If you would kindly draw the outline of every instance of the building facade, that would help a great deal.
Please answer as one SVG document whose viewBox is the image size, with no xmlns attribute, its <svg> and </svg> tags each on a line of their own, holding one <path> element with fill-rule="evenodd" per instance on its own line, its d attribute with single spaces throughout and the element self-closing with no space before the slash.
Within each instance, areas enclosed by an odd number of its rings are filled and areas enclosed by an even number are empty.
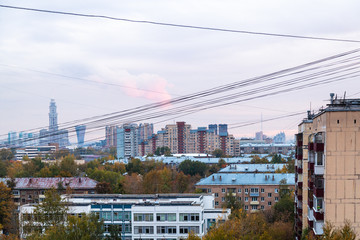
<svg viewBox="0 0 360 240">
<path fill-rule="evenodd" d="M 279 191 L 281 184 L 286 185 L 290 190 L 294 190 L 295 180 L 295 174 L 265 173 L 244 173 L 229 172 L 225 173 L 217 173 L 213 174 L 208 177 L 201 180 L 196 184 L 196 188 L 208 193 L 214 194 L 215 198 L 215 208 L 222 208 L 227 195 L 231 194 L 244 203 L 244 209 L 253 211 L 270 209 L 279 199 Z"/>
<path fill-rule="evenodd" d="M 110 235 L 110 226 L 115 226 L 120 233 L 120 237 L 125 240 L 176 239 L 185 239 L 191 231 L 200 237 L 204 236 L 210 227 L 218 221 L 222 221 L 226 220 L 231 210 L 214 209 L 214 197 L 210 194 L 162 194 L 132 195 L 110 194 L 98 194 L 92 195 L 78 194 L 63 196 L 69 204 L 69 214 L 76 215 L 95 213 L 104 221 L 104 236 Z M 26 216 L 34 211 L 35 206 L 30 204 L 20 207 L 20 222 L 26 225 Z M 23 233 L 21 237 L 26 237 Z"/>
<path fill-rule="evenodd" d="M 334 94 L 331 94 L 331 100 L 327 107 L 314 114 L 308 114 L 308 118 L 304 119 L 299 126 L 299 132 L 296 136 L 297 156 L 297 167 L 298 171 L 297 182 L 297 197 L 296 199 L 299 213 L 296 219 L 298 223 L 297 235 L 299 239 L 301 235 L 300 227 L 303 228 L 307 226 L 311 229 L 314 235 L 323 235 L 323 230 L 324 222 L 329 221 L 337 227 L 342 226 L 347 219 L 350 222 L 356 231 L 360 233 L 360 192 L 356 190 L 360 188 L 360 178 L 359 180 L 360 169 L 360 99 L 333 99 Z M 300 200 L 302 195 L 303 204 L 299 204 Z M 303 201 L 307 197 L 308 202 Z M 300 226 L 300 218 L 302 222 Z"/>
<path fill-rule="evenodd" d="M 97 182 L 94 180 L 87 177 L 66 177 L 62 178 L 58 177 L 59 178 L 15 178 L 15 186 L 12 192 L 15 204 L 19 206 L 24 204 L 37 203 L 41 202 L 45 197 L 44 195 L 45 191 L 54 188 L 64 194 L 67 190 L 73 193 L 84 194 L 94 194 Z M 7 178 L 0 178 L 0 182 L 6 183 L 12 179 Z"/>
</svg>

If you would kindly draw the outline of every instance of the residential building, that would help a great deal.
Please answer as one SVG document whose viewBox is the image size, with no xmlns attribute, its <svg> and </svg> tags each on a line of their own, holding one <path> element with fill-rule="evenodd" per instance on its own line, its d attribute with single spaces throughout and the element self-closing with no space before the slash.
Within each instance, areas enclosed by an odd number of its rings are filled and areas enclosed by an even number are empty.
<svg viewBox="0 0 360 240">
<path fill-rule="evenodd" d="M 230 164 L 224 168 L 223 168 L 218 172 L 221 173 L 275 173 L 275 171 L 280 170 L 288 164 L 273 164 L 269 163 L 267 164 Z"/>
<path fill-rule="evenodd" d="M 138 126 L 139 125 L 131 123 L 133 124 L 125 124 L 120 127 L 117 128 L 117 157 L 120 158 L 128 158 L 138 156 L 139 152 L 138 130 Z"/>
<path fill-rule="evenodd" d="M 356 190 L 360 188 L 360 130 L 359 126 L 360 122 L 360 99 L 334 99 L 334 94 L 331 94 L 330 104 L 313 114 L 308 113 L 308 117 L 299 124 L 299 131 L 296 137 L 296 143 L 297 149 L 296 154 L 297 180 L 296 198 L 295 198 L 297 209 L 296 223 L 297 227 L 297 236 L 299 240 L 301 235 L 301 230 L 308 226 L 314 235 L 323 235 L 323 230 L 324 222 L 329 221 L 336 227 L 342 226 L 347 219 L 350 222 L 356 232 L 360 232 L 360 204 L 359 206 L 360 192 Z"/>
<path fill-rule="evenodd" d="M 63 195 L 63 197 L 69 205 L 69 214 L 76 215 L 95 213 L 104 221 L 104 236 L 110 235 L 109 231 L 111 226 L 117 226 L 121 234 L 121 239 L 127 240 L 154 239 L 185 239 L 191 231 L 200 237 L 204 236 L 210 227 L 218 221 L 225 221 L 230 214 L 230 210 L 214 209 L 214 196 L 210 194 L 147 194 L 141 195 L 101 194 L 90 195 L 82 194 Z M 29 214 L 34 213 L 35 205 L 28 204 L 20 207 L 20 223 L 27 224 L 26 220 Z M 20 228 L 21 237 L 26 237 Z"/>
<path fill-rule="evenodd" d="M 94 180 L 87 177 L 56 177 L 54 178 L 15 178 L 15 186 L 12 193 L 16 205 L 22 205 L 32 203 L 36 203 L 40 202 L 45 198 L 44 194 L 46 190 L 53 188 L 57 189 L 60 193 L 64 193 L 68 192 L 80 194 L 91 194 L 95 193 L 97 181 Z M 12 179 L 9 178 L 0 178 L 0 182 L 6 183 Z"/>
<path fill-rule="evenodd" d="M 288 186 L 290 190 L 294 190 L 295 180 L 295 174 L 269 173 L 216 173 L 202 179 L 196 184 L 196 188 L 200 189 L 204 192 L 215 194 L 215 208 L 221 208 L 225 202 L 227 194 L 231 194 L 244 203 L 244 209 L 253 211 L 270 209 L 279 199 L 279 190 L 282 184 Z"/>
<path fill-rule="evenodd" d="M 105 129 L 105 133 L 106 147 L 110 148 L 111 147 L 116 147 L 117 145 L 117 126 L 106 126 Z"/>
<path fill-rule="evenodd" d="M 276 143 L 284 144 L 286 140 L 286 136 L 284 132 L 279 132 L 281 133 L 276 134 L 273 139 L 273 142 Z"/>
</svg>

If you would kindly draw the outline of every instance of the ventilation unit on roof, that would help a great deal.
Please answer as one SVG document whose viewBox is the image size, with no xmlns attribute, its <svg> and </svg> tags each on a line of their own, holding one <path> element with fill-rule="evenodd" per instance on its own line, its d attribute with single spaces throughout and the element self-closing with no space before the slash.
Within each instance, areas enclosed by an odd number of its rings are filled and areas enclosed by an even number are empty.
<svg viewBox="0 0 360 240">
<path fill-rule="evenodd" d="M 245 171 L 248 171 L 248 167 L 245 167 Z"/>
<path fill-rule="evenodd" d="M 232 181 L 236 181 L 236 178 L 232 178 Z"/>
</svg>

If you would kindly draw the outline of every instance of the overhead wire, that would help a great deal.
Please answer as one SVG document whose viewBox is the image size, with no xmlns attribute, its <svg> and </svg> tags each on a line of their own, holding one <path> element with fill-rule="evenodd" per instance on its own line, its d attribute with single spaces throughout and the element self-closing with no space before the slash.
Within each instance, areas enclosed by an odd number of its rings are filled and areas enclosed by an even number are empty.
<svg viewBox="0 0 360 240">
<path fill-rule="evenodd" d="M 60 11 L 43 9 L 35 8 L 23 7 L 8 5 L 1 4 L 0 7 L 4 8 L 28 11 L 38 12 L 52 14 L 56 14 L 72 16 L 80 17 L 93 18 L 97 18 L 111 20 L 127 22 L 133 23 L 148 24 L 162 26 L 182 28 L 211 31 L 216 31 L 230 33 L 257 35 L 276 37 L 292 38 L 313 40 L 330 41 L 339 42 L 356 43 L 360 43 L 360 40 L 346 39 L 333 38 L 319 37 L 298 35 L 288 34 L 274 33 L 253 31 L 241 30 L 230 29 L 210 27 L 199 26 L 180 24 L 162 22 L 143 20 L 138 20 L 126 18 L 113 17 L 104 15 L 90 14 Z"/>
</svg>

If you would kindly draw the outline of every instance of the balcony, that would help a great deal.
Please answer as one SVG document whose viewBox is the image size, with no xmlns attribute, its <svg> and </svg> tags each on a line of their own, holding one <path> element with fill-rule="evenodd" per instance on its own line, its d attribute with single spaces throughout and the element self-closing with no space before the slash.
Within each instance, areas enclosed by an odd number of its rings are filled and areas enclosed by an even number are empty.
<svg viewBox="0 0 360 240">
<path fill-rule="evenodd" d="M 314 166 L 314 174 L 317 175 L 323 175 L 324 173 L 324 166 L 322 165 L 318 165 Z"/>
<path fill-rule="evenodd" d="M 298 187 L 301 188 L 303 187 L 303 182 L 297 182 Z"/>
<path fill-rule="evenodd" d="M 314 170 L 314 168 L 315 164 L 310 162 L 308 164 L 308 170 L 313 172 Z"/>
<path fill-rule="evenodd" d="M 250 205 L 259 205 L 259 201 L 252 201 L 251 200 Z"/>
<path fill-rule="evenodd" d="M 314 184 L 310 179 L 308 182 L 308 187 L 309 189 L 313 189 L 314 185 Z"/>
<path fill-rule="evenodd" d="M 302 216 L 302 209 L 298 208 L 297 207 L 297 212 L 298 216 Z"/>
<path fill-rule="evenodd" d="M 313 151 L 314 149 L 314 142 L 313 144 L 312 142 L 308 144 L 308 149 L 309 151 Z"/>
<path fill-rule="evenodd" d="M 314 234 L 317 235 L 321 235 L 323 234 L 323 230 L 324 222 L 322 221 L 314 221 L 314 227 L 313 225 Z"/>
<path fill-rule="evenodd" d="M 303 200 L 303 196 L 301 195 L 297 195 L 297 197 L 298 201 L 302 201 Z"/>
<path fill-rule="evenodd" d="M 259 195 L 259 193 L 257 192 L 250 192 L 250 196 L 253 197 L 258 197 Z"/>
<path fill-rule="evenodd" d="M 313 193 L 317 198 L 321 198 L 324 197 L 324 189 L 316 188 L 315 187 Z"/>
<path fill-rule="evenodd" d="M 308 216 L 307 216 L 309 221 L 313 221 L 314 220 L 314 216 L 312 207 L 308 206 Z"/>
<path fill-rule="evenodd" d="M 298 139 L 297 143 L 297 147 L 302 147 L 303 145 L 303 141 L 301 140 L 300 142 Z"/>
<path fill-rule="evenodd" d="M 314 224 L 314 222 L 308 219 L 308 224 L 309 228 L 313 228 Z"/>
<path fill-rule="evenodd" d="M 314 151 L 319 152 L 324 152 L 324 143 L 314 143 Z"/>
<path fill-rule="evenodd" d="M 303 169 L 301 168 L 297 168 L 297 172 L 298 174 L 302 174 L 303 173 Z"/>
<path fill-rule="evenodd" d="M 297 160 L 302 160 L 303 159 L 303 155 L 301 154 L 297 154 L 296 157 Z"/>
<path fill-rule="evenodd" d="M 310 197 L 308 201 L 308 205 L 312 210 L 313 206 L 313 202 L 314 201 L 310 200 Z"/>
<path fill-rule="evenodd" d="M 323 221 L 324 219 L 324 214 L 322 210 L 320 211 L 315 211 L 314 207 L 313 210 L 314 219 L 317 221 Z"/>
</svg>

